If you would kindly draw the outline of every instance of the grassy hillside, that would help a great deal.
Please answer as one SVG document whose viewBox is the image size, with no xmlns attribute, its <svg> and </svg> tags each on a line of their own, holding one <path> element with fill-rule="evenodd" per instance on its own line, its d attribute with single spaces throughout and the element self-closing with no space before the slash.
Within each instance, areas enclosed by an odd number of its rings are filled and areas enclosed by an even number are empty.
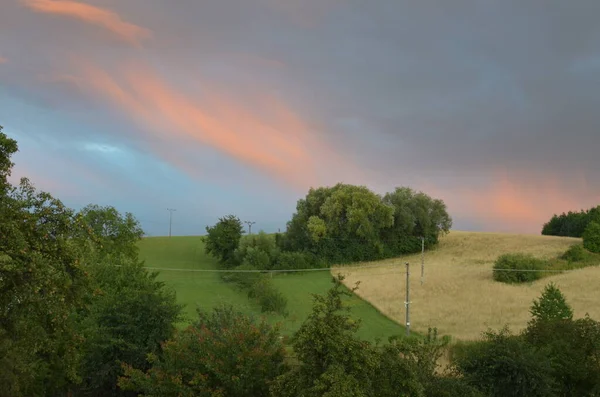
<svg viewBox="0 0 600 397">
<path fill-rule="evenodd" d="M 245 312 L 261 315 L 259 307 L 248 300 L 245 293 L 236 289 L 232 284 L 222 282 L 218 273 L 192 271 L 196 270 L 215 270 L 217 265 L 213 258 L 206 255 L 200 237 L 148 237 L 140 242 L 140 252 L 146 266 L 169 270 L 160 270 L 160 278 L 176 290 L 178 302 L 186 304 L 186 314 L 190 320 L 195 316 L 196 307 L 211 308 L 222 302 L 233 304 Z M 312 307 L 312 293 L 325 293 L 331 286 L 331 274 L 325 271 L 302 274 L 282 274 L 273 276 L 274 283 L 288 299 L 289 316 L 285 318 L 273 315 L 266 316 L 271 323 L 281 322 L 283 334 L 289 335 L 297 329 L 310 312 Z M 353 318 L 359 318 L 364 322 L 358 335 L 369 340 L 379 338 L 386 340 L 388 336 L 405 333 L 404 328 L 380 313 L 368 303 L 354 296 L 349 302 L 352 308 Z"/>
<path fill-rule="evenodd" d="M 600 288 L 600 267 L 593 267 L 556 275 L 536 281 L 530 285 L 509 285 L 492 281 L 492 267 L 495 260 L 500 254 L 511 252 L 526 252 L 541 258 L 555 257 L 580 240 L 575 238 L 487 233 L 474 233 L 453 231 L 442 239 L 438 248 L 425 254 L 425 284 L 420 284 L 421 270 L 421 256 L 417 255 L 378 262 L 376 264 L 389 265 L 378 269 L 344 269 L 347 285 L 352 285 L 357 281 L 361 281 L 361 287 L 358 291 L 359 295 L 370 302 L 383 313 L 398 321 L 403 321 L 405 313 L 402 303 L 405 298 L 405 273 L 389 274 L 391 267 L 403 271 L 405 262 L 411 262 L 411 327 L 418 331 L 426 331 L 429 326 L 437 327 L 440 332 L 462 340 L 477 339 L 489 326 L 496 329 L 508 324 L 513 331 L 523 329 L 529 319 L 529 308 L 533 300 L 539 296 L 544 286 L 551 281 L 555 282 L 563 292 L 574 310 L 577 317 L 583 317 L 587 311 L 592 318 L 600 318 L 600 308 L 597 304 Z"/>
</svg>

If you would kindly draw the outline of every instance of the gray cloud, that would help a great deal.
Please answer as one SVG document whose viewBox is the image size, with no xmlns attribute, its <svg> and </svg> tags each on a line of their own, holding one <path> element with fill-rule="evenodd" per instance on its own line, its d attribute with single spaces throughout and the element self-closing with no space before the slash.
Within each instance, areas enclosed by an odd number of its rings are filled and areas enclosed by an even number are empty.
<svg viewBox="0 0 600 397">
<path fill-rule="evenodd" d="M 184 90 L 194 90 L 194 76 L 216 82 L 242 98 L 251 98 L 254 91 L 276 92 L 341 155 L 365 169 L 368 176 L 354 181 L 388 188 L 409 183 L 440 186 L 448 191 L 484 187 L 502 171 L 518 184 L 557 183 L 560 188 L 575 190 L 563 193 L 583 206 L 600 197 L 600 44 L 600 2 L 595 0 L 553 1 L 370 1 L 347 0 L 331 1 L 222 0 L 218 2 L 136 0 L 114 4 L 114 8 L 125 20 L 150 30 L 153 37 L 143 43 L 143 48 L 133 48 L 94 26 L 28 11 L 17 2 L 7 3 L 0 14 L 0 55 L 11 61 L 0 65 L 0 94 L 7 100 L 15 98 L 87 123 L 112 127 L 108 128 L 37 130 L 58 139 L 72 139 L 83 134 L 144 150 L 148 137 L 125 116 L 115 114 L 107 105 L 86 96 L 71 79 L 73 55 L 110 68 L 132 58 L 152 66 Z M 172 148 L 194 165 L 195 148 L 174 142 Z M 238 167 L 223 173 L 234 185 Z M 290 208 L 290 194 L 277 193 L 286 200 L 279 208 Z M 464 225 L 477 223 L 465 218 Z M 336 174 L 327 177 L 334 183 Z"/>
</svg>

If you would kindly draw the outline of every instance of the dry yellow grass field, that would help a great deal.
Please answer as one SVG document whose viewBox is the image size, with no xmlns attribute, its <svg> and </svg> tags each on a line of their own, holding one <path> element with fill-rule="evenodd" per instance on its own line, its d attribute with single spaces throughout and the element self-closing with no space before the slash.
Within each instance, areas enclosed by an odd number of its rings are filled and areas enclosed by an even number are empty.
<svg viewBox="0 0 600 397">
<path fill-rule="evenodd" d="M 583 317 L 587 311 L 593 319 L 600 319 L 600 267 L 592 267 L 546 277 L 531 284 L 509 285 L 492 280 L 493 263 L 499 255 L 511 252 L 529 253 L 541 258 L 555 257 L 580 240 L 575 238 L 452 231 L 441 239 L 438 248 L 425 252 L 425 278 L 421 286 L 421 254 L 369 263 L 383 265 L 377 268 L 359 269 L 344 267 L 334 270 L 334 274 L 341 273 L 346 276 L 344 283 L 351 288 L 357 281 L 361 281 L 357 294 L 368 301 L 384 314 L 403 325 L 405 317 L 405 262 L 410 262 L 411 329 L 425 333 L 429 327 L 437 327 L 441 335 L 450 335 L 457 340 L 472 340 L 480 338 L 482 332 L 489 328 L 498 329 L 506 325 L 515 333 L 525 327 L 530 317 L 529 310 L 533 300 L 539 297 L 545 285 L 551 281 L 557 284 L 574 310 L 575 317 Z"/>
</svg>

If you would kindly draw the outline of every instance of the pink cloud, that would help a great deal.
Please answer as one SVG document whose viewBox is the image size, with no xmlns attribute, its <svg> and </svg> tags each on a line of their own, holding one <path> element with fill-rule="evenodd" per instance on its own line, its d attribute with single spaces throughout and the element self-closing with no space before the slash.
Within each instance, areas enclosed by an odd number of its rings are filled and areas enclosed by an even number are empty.
<svg viewBox="0 0 600 397">
<path fill-rule="evenodd" d="M 27 7 L 38 12 L 65 16 L 73 18 L 105 28 L 122 39 L 133 44 L 138 45 L 140 41 L 150 36 L 150 31 L 134 24 L 124 21 L 116 12 L 87 4 L 74 1 L 64 0 L 21 0 Z"/>
<path fill-rule="evenodd" d="M 355 168 L 318 137 L 309 121 L 304 119 L 282 99 L 269 93 L 256 92 L 250 101 L 228 94 L 221 88 L 195 77 L 196 82 L 200 81 L 202 92 L 189 92 L 176 87 L 144 65 L 130 65 L 120 68 L 114 73 L 110 73 L 80 59 L 76 62 L 79 73 L 75 80 L 81 88 L 106 101 L 118 110 L 141 125 L 150 139 L 145 139 L 156 153 L 167 161 L 191 174 L 196 174 L 186 161 L 159 142 L 174 141 L 184 145 L 199 144 L 212 148 L 240 162 L 289 184 L 303 189 L 319 184 L 324 175 L 338 174 L 336 170 L 343 169 L 346 175 Z"/>
</svg>

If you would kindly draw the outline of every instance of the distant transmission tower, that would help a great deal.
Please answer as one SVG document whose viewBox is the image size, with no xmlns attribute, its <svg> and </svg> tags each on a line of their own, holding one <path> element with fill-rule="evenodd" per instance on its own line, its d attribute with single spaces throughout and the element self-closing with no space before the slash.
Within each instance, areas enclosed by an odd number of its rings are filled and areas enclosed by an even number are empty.
<svg viewBox="0 0 600 397">
<path fill-rule="evenodd" d="M 248 226 L 249 230 L 249 234 L 253 234 L 251 232 L 251 229 L 252 225 L 256 223 L 257 222 L 251 221 L 244 221 Z"/>
<path fill-rule="evenodd" d="M 169 228 L 169 237 L 171 237 L 172 225 L 172 215 L 175 210 L 176 212 L 176 209 L 167 208 L 167 209 L 170 213 Z"/>
</svg>

